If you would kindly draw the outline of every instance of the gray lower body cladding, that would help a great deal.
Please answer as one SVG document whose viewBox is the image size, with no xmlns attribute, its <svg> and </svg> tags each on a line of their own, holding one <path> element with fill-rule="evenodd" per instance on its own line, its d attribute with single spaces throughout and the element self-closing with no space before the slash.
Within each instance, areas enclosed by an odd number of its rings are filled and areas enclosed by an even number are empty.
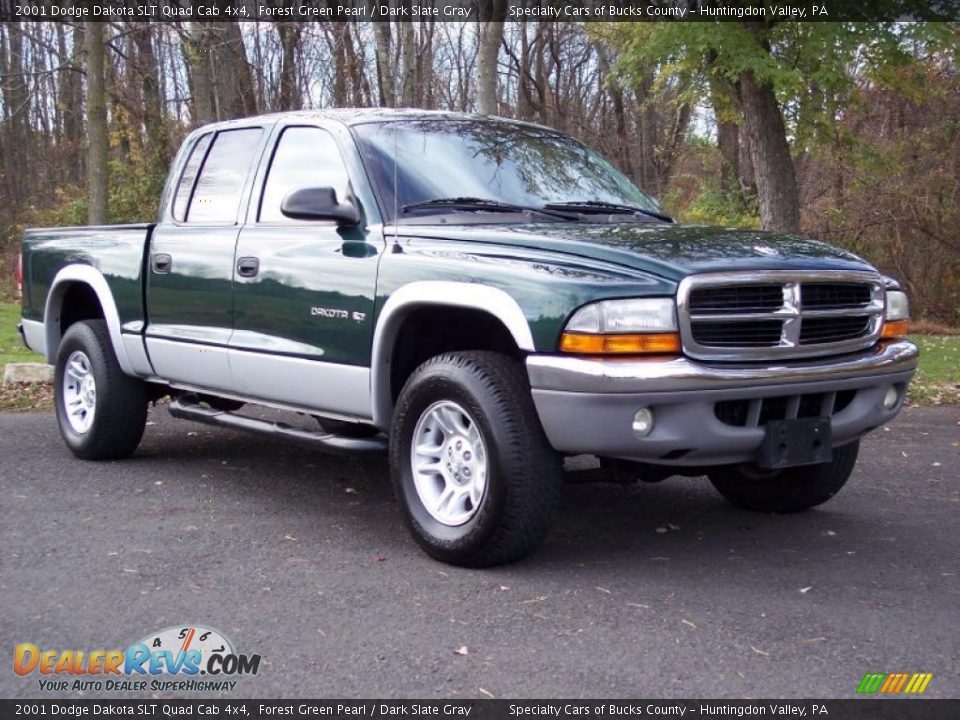
<svg viewBox="0 0 960 720">
<path fill-rule="evenodd" d="M 561 384 L 564 370 L 578 374 L 583 368 L 576 362 L 566 366 L 555 357 L 540 365 L 533 356 L 529 360 L 533 397 L 544 431 L 555 449 L 566 454 L 589 454 L 674 466 L 706 466 L 754 461 L 764 439 L 764 420 L 826 415 L 830 417 L 833 446 L 846 444 L 894 418 L 901 408 L 906 387 L 915 372 L 917 352 L 913 344 L 899 341 L 874 352 L 828 363 L 752 368 L 758 371 L 753 379 L 744 378 L 743 368 L 736 368 L 725 383 L 722 368 L 703 366 L 684 360 L 674 366 L 679 372 L 674 380 L 650 361 L 627 363 L 618 360 L 612 376 L 590 368 L 590 378 L 567 378 L 577 390 L 541 386 Z M 644 407 L 653 410 L 654 428 L 645 438 L 633 433 L 635 412 Z M 897 389 L 897 402 L 890 408 L 883 402 L 891 387 Z M 691 373 L 699 366 L 703 371 L 697 382 Z M 630 379 L 629 364 L 636 374 Z M 623 389 L 612 392 L 611 384 Z M 590 389 L 591 384 L 607 391 Z"/>
</svg>

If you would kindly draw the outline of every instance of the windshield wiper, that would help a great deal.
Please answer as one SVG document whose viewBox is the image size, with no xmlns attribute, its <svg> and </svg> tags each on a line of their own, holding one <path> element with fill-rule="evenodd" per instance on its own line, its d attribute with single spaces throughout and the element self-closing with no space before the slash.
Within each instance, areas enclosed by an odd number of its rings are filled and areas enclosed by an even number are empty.
<svg viewBox="0 0 960 720">
<path fill-rule="evenodd" d="M 554 212 L 547 208 L 530 207 L 481 198 L 473 197 L 453 197 L 449 198 L 438 198 L 406 204 L 400 207 L 400 214 L 407 214 L 421 210 L 446 209 L 464 211 L 479 211 L 509 213 L 533 213 L 565 220 L 575 219 L 561 212 Z"/>
<path fill-rule="evenodd" d="M 642 214 L 666 222 L 673 223 L 673 218 L 668 215 L 624 204 L 587 200 L 582 201 L 570 201 L 545 204 L 544 209 L 558 211 L 605 214 Z"/>
</svg>

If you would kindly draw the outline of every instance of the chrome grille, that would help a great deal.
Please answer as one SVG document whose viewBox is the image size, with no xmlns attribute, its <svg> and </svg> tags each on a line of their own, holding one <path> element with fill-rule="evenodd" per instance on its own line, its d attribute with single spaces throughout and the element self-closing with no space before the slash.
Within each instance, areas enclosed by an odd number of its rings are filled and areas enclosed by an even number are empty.
<svg viewBox="0 0 960 720">
<path fill-rule="evenodd" d="M 850 308 L 865 307 L 871 302 L 872 298 L 870 285 L 862 283 L 836 283 L 818 282 L 816 283 L 803 283 L 801 287 L 801 299 L 804 307 L 810 309 L 816 308 L 823 309 Z"/>
<path fill-rule="evenodd" d="M 876 343 L 881 329 L 885 297 L 880 275 L 867 272 L 807 271 L 766 271 L 751 273 L 720 273 L 690 276 L 681 282 L 678 297 L 678 317 L 685 353 L 695 358 L 737 361 L 763 360 L 835 354 L 867 348 Z"/>
<path fill-rule="evenodd" d="M 701 313 L 752 312 L 763 312 L 775 310 L 783 304 L 782 286 L 778 284 L 758 285 L 752 286 L 741 286 L 700 288 L 691 290 L 689 302 L 691 312 Z"/>
</svg>

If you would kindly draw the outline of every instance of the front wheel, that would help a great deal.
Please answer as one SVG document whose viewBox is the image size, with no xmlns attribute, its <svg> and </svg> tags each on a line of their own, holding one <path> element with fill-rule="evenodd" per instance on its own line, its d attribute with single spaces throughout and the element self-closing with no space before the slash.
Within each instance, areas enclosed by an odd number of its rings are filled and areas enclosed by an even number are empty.
<svg viewBox="0 0 960 720">
<path fill-rule="evenodd" d="M 101 320 L 87 320 L 70 325 L 61 342 L 55 365 L 54 391 L 57 420 L 62 437 L 75 456 L 87 460 L 119 459 L 131 455 L 140 443 L 146 423 L 148 401 L 145 383 L 124 374 L 117 361 L 105 322 Z"/>
<path fill-rule="evenodd" d="M 513 360 L 501 354 L 479 351 L 444 354 L 426 361 L 408 379 L 398 399 L 391 429 L 390 454 L 393 483 L 409 528 L 417 542 L 429 555 L 451 564 L 476 567 L 506 563 L 524 557 L 536 547 L 548 531 L 562 483 L 561 461 L 548 443 L 539 422 L 522 367 Z"/>
<path fill-rule="evenodd" d="M 747 465 L 716 468 L 709 472 L 708 477 L 715 488 L 723 497 L 736 506 L 753 511 L 772 513 L 792 513 L 801 512 L 824 503 L 835 495 L 845 484 L 851 475 L 858 456 L 859 440 L 835 449 L 832 462 L 815 465 L 789 468 L 777 471 L 763 471 Z"/>
</svg>

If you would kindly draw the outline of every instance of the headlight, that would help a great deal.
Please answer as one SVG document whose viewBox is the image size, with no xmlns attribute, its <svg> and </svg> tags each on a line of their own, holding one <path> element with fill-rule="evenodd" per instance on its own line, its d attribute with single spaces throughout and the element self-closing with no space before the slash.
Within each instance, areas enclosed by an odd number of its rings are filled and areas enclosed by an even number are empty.
<svg viewBox="0 0 960 720">
<path fill-rule="evenodd" d="M 886 295 L 887 299 L 886 312 L 886 321 L 896 321 L 909 319 L 909 306 L 908 299 L 905 293 L 901 291 L 888 291 Z"/>
<path fill-rule="evenodd" d="M 881 336 L 885 339 L 895 339 L 905 337 L 908 331 L 909 322 L 909 304 L 906 294 L 899 290 L 886 290 L 886 309 L 885 320 Z"/>
<path fill-rule="evenodd" d="M 641 298 L 636 299 L 611 300 L 592 303 L 577 310 L 570 319 L 561 337 L 560 351 L 584 354 L 616 354 L 679 353 L 680 341 L 677 329 L 675 302 L 672 298 Z"/>
</svg>

